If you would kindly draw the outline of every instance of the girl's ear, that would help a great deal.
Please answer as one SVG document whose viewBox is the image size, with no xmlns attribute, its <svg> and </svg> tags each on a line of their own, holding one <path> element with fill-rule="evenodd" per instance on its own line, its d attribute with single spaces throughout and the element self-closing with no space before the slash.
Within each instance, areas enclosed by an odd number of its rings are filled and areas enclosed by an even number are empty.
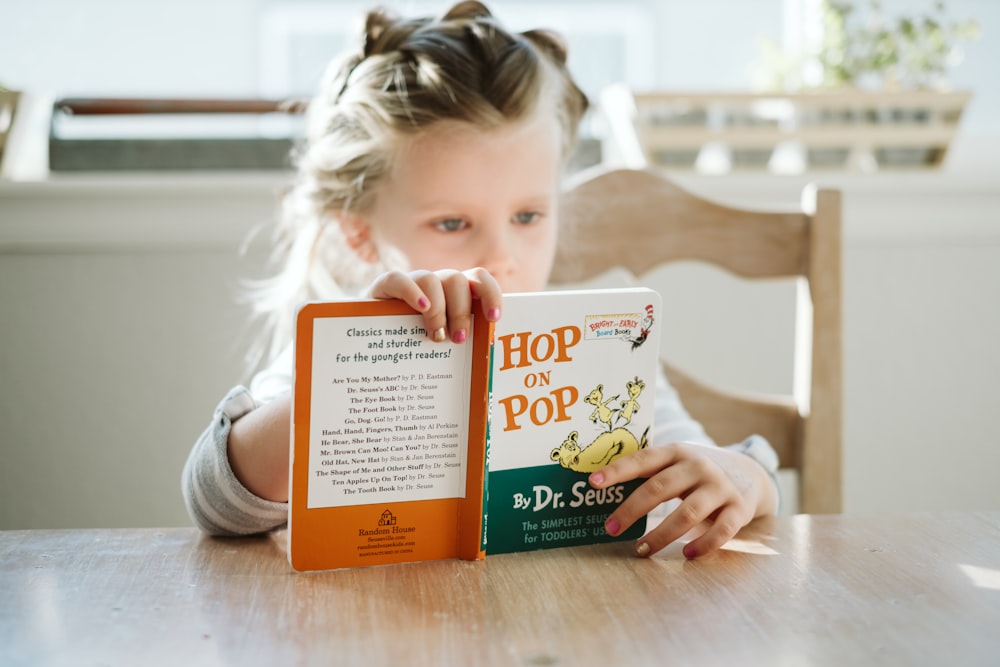
<svg viewBox="0 0 1000 667">
<path fill-rule="evenodd" d="M 341 231 L 349 247 L 354 251 L 357 256 L 367 263 L 374 264 L 379 260 L 379 254 L 376 245 L 372 239 L 370 226 L 363 216 L 352 214 L 342 214 L 337 218 Z"/>
</svg>

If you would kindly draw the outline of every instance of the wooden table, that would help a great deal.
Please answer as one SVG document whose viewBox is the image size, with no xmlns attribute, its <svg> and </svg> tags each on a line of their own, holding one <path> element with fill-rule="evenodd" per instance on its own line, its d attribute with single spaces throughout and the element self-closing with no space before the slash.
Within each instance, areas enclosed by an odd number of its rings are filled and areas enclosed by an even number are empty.
<svg viewBox="0 0 1000 667">
<path fill-rule="evenodd" d="M 743 665 L 1000 665 L 1000 512 L 911 514 L 899 516 L 798 516 L 759 520 L 745 529 L 723 552 L 686 562 L 677 544 L 650 560 L 635 559 L 622 544 L 492 556 L 484 562 L 451 561 L 306 574 L 292 573 L 285 558 L 283 533 L 246 539 L 207 539 L 193 529 L 14 531 L 0 533 L 0 665 L 271 665 Z"/>
</svg>

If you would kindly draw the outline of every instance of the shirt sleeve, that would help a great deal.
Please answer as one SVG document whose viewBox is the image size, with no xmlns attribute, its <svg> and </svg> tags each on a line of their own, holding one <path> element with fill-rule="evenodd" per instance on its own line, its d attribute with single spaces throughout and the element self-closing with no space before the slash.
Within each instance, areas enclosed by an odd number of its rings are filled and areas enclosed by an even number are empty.
<svg viewBox="0 0 1000 667">
<path fill-rule="evenodd" d="M 188 458 L 182 474 L 182 493 L 190 517 L 201 530 L 212 535 L 247 535 L 269 531 L 288 522 L 288 504 L 262 499 L 245 488 L 232 471 L 228 457 L 228 438 L 232 423 L 257 408 L 258 404 L 244 386 L 237 386 L 231 390 L 215 409 L 212 421 L 196 442 Z"/>
<path fill-rule="evenodd" d="M 674 442 L 689 442 L 707 445 L 716 445 L 713 439 L 708 436 L 700 422 L 692 418 L 684 407 L 676 390 L 668 381 L 661 368 L 657 374 L 655 394 L 655 405 L 653 435 L 651 442 L 655 446 L 664 446 Z"/>
<path fill-rule="evenodd" d="M 254 376 L 251 381 L 249 389 L 251 394 L 259 404 L 266 404 L 291 391 L 293 380 L 293 348 L 289 345 L 271 362 L 269 366 Z"/>
</svg>

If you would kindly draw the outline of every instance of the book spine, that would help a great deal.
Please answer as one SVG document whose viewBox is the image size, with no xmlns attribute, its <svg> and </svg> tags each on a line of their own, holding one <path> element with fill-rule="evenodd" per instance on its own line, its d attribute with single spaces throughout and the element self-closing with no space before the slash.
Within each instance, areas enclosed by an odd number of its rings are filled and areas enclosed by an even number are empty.
<svg viewBox="0 0 1000 667">
<path fill-rule="evenodd" d="M 483 491 L 481 537 L 481 550 L 487 553 L 488 537 L 489 478 L 490 460 L 490 444 L 493 421 L 493 360 L 495 348 L 494 336 L 492 330 L 489 342 L 489 357 L 487 383 L 487 416 L 484 447 Z"/>
</svg>

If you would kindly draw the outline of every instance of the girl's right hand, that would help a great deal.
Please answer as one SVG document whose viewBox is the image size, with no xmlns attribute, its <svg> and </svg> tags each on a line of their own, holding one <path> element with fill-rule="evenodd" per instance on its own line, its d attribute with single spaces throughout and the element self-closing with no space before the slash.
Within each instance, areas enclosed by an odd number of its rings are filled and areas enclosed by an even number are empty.
<svg viewBox="0 0 1000 667">
<path fill-rule="evenodd" d="M 466 271 L 448 270 L 429 271 L 421 270 L 408 272 L 392 271 L 383 274 L 374 281 L 367 293 L 370 298 L 383 299 L 399 298 L 422 314 L 428 337 L 437 342 L 452 341 L 459 344 L 467 339 L 470 326 L 473 299 L 478 299 L 487 318 L 491 321 L 498 321 L 501 313 L 502 293 L 499 284 L 486 269 L 477 267 Z"/>
</svg>

